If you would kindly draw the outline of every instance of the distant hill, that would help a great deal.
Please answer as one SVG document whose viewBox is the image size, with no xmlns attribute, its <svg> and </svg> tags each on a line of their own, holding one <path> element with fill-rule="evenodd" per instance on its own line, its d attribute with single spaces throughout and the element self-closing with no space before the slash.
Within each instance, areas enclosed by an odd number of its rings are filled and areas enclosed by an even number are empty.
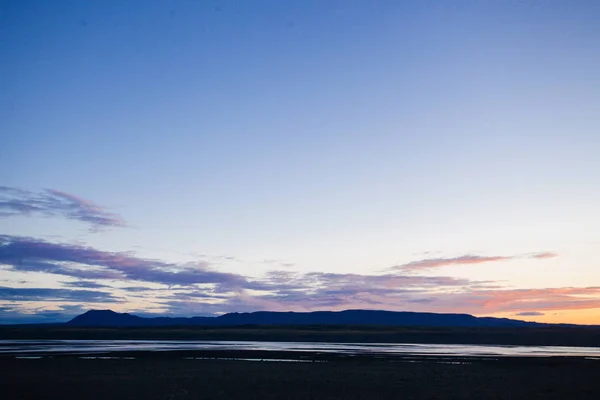
<svg viewBox="0 0 600 400">
<path fill-rule="evenodd" d="M 215 317 L 201 317 L 179 318 L 163 317 L 145 318 L 126 313 L 119 313 L 109 310 L 91 310 L 74 318 L 65 324 L 73 326 L 100 327 L 100 326 L 123 327 L 174 326 L 229 326 L 252 325 L 365 325 L 398 326 L 445 327 L 526 327 L 541 326 L 545 324 L 503 318 L 477 317 L 467 314 L 450 314 L 361 310 L 301 312 L 274 312 L 230 313 Z"/>
</svg>

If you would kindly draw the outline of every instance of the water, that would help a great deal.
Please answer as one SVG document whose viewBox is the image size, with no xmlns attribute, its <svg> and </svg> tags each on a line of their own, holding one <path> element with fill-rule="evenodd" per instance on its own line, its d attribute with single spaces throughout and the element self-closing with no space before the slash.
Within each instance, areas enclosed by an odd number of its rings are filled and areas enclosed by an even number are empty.
<svg viewBox="0 0 600 400">
<path fill-rule="evenodd" d="M 298 351 L 355 355 L 450 356 L 473 357 L 553 357 L 557 356 L 580 357 L 592 359 L 600 359 L 600 347 L 525 346 L 489 345 L 414 344 L 364 343 L 281 342 L 231 341 L 180 341 L 158 340 L 0 340 L 0 355 L 13 355 L 21 357 L 60 354 L 81 354 L 81 355 L 127 351 L 157 351 L 200 350 L 251 350 L 274 351 Z"/>
</svg>

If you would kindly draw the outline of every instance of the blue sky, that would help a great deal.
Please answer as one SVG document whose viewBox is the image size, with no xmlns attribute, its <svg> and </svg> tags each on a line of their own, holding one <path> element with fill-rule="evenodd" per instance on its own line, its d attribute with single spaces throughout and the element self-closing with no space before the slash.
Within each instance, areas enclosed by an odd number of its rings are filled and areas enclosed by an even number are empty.
<svg viewBox="0 0 600 400">
<path fill-rule="evenodd" d="M 1 12 L 0 119 L 0 233 L 4 233 L 0 255 L 0 319 L 13 320 L 40 315 L 62 316 L 93 307 L 187 315 L 265 309 L 299 310 L 361 308 L 470 312 L 477 315 L 513 316 L 521 312 L 539 312 L 531 320 L 600 323 L 600 173 L 600 102 L 599 5 L 594 1 L 285 1 L 228 2 L 190 1 L 115 1 L 3 1 Z M 148 279 L 148 275 L 125 272 L 116 262 L 133 263 L 146 272 L 210 272 L 214 282 Z M 113 271 L 113 279 L 83 279 L 83 271 Z M 414 269 L 397 267 L 425 260 L 436 266 Z M 447 287 L 441 279 L 425 283 L 421 277 L 463 280 Z M 34 253 L 42 247 L 50 253 Z"/>
</svg>

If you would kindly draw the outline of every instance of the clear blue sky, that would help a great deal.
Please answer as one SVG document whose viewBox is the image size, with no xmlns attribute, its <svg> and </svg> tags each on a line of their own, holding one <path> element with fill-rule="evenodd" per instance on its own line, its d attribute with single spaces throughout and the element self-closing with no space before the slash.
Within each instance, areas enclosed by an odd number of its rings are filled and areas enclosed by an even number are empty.
<svg viewBox="0 0 600 400">
<path fill-rule="evenodd" d="M 15 254 L 41 245 L 91 249 L 113 255 L 124 252 L 142 261 L 160 260 L 158 269 L 199 268 L 274 285 L 277 272 L 295 276 L 296 294 L 322 295 L 323 303 L 309 303 L 273 285 L 259 292 L 248 285 L 224 290 L 193 280 L 174 289 L 168 282 L 123 275 L 113 279 L 86 280 L 101 285 L 96 291 L 120 298 L 113 305 L 90 301 L 84 305 L 133 311 L 189 314 L 266 309 L 378 308 L 468 312 L 480 315 L 513 315 L 526 311 L 534 319 L 600 323 L 600 292 L 589 288 L 600 285 L 600 51 L 600 3 L 593 1 L 114 1 L 3 1 L 0 7 L 0 184 L 22 191 L 7 193 L 0 207 L 0 232 L 5 234 L 0 303 L 7 320 L 31 312 L 66 313 L 82 300 L 73 301 L 78 274 L 33 267 L 39 261 L 91 270 L 111 269 L 96 261 L 34 255 L 28 268 L 14 261 Z M 416 276 L 468 279 L 462 287 L 414 287 L 418 298 L 401 297 L 402 278 Z M 91 222 L 82 198 L 123 219 L 120 225 Z M 38 196 L 49 196 L 42 211 L 14 207 L 14 203 L 30 204 Z M 426 260 L 447 260 L 434 267 L 408 271 L 405 265 Z M 204 301 L 191 296 L 200 289 L 215 297 Z M 13 292 L 8 289 L 52 289 L 60 292 Z M 381 295 L 379 276 L 388 277 L 387 292 Z M 48 189 L 76 196 L 76 200 L 49 194 Z M 532 307 L 519 309 L 518 298 L 530 300 Z M 148 292 L 118 289 L 146 285 Z"/>
</svg>

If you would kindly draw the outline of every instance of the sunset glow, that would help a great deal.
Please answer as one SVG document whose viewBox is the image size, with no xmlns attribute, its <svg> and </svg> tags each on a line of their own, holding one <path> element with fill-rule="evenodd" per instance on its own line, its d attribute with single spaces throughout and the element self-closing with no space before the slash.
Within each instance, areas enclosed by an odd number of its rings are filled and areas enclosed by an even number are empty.
<svg viewBox="0 0 600 400">
<path fill-rule="evenodd" d="M 593 2 L 488 2 L 332 1 L 318 2 L 293 0 L 263 4 L 147 1 L 140 11 L 140 2 L 9 2 L 2 10 L 0 144 L 0 323 L 65 321 L 91 308 L 149 315 L 194 316 L 265 310 L 286 311 L 365 309 L 460 313 L 554 323 L 600 324 L 600 23 L 600 7 Z"/>
</svg>

